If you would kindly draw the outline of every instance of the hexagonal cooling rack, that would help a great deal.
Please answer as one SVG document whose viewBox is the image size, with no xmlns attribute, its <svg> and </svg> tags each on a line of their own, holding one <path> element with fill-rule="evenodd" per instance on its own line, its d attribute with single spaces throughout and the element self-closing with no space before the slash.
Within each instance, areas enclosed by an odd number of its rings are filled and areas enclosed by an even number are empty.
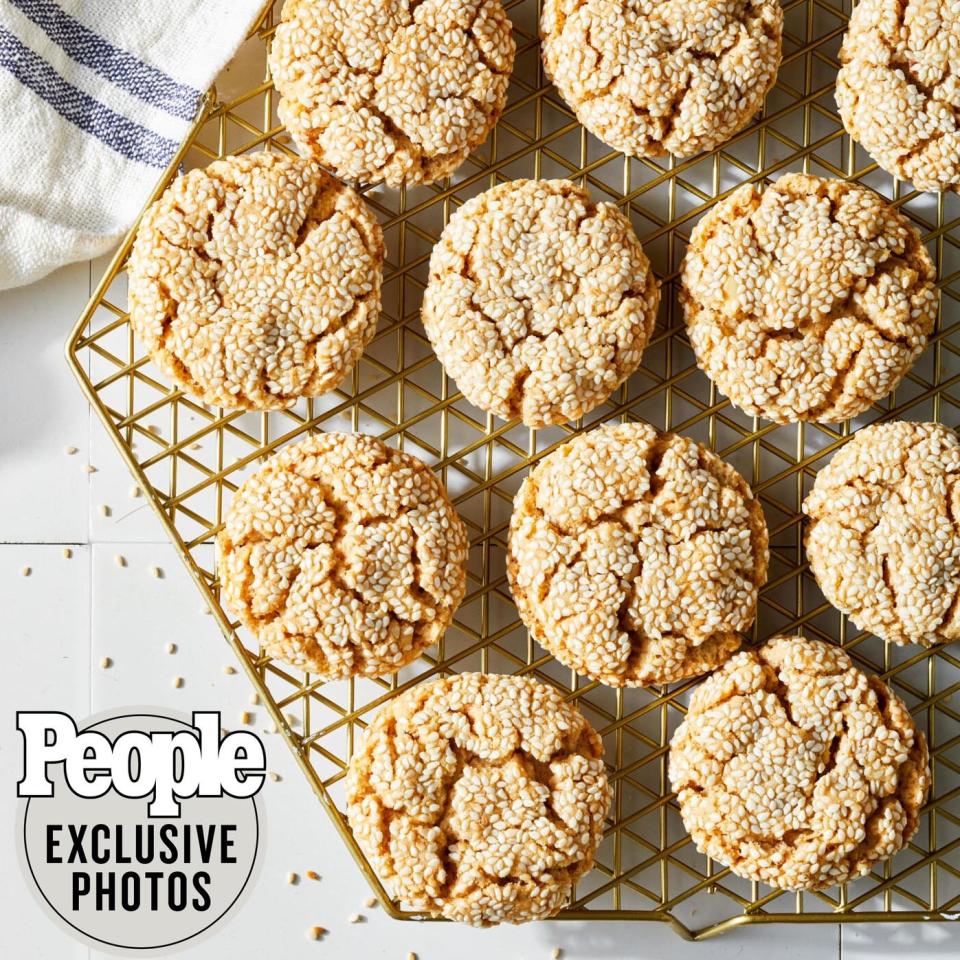
<svg viewBox="0 0 960 960">
<path fill-rule="evenodd" d="M 703 938 L 735 926 L 758 923 L 956 919 L 960 903 L 960 653 L 956 647 L 895 649 L 857 631 L 822 599 L 804 561 L 799 509 L 816 471 L 857 426 L 892 417 L 960 421 L 960 196 L 912 193 L 886 175 L 844 134 L 831 93 L 849 2 L 785 0 L 784 64 L 761 117 L 719 149 L 691 159 L 629 160 L 588 135 L 542 75 L 535 0 L 507 2 L 518 50 L 507 110 L 487 142 L 447 181 L 428 187 L 363 191 L 383 225 L 388 248 L 381 323 L 375 339 L 342 389 L 280 413 L 254 414 L 208 408 L 173 387 L 145 356 L 127 321 L 124 266 L 134 232 L 125 239 L 69 339 L 67 354 L 88 398 L 153 507 L 324 808 L 391 915 L 416 916 L 389 898 L 353 840 L 343 816 L 343 777 L 356 737 L 379 704 L 427 677 L 467 669 L 534 674 L 574 699 L 604 738 L 615 795 L 596 867 L 579 885 L 563 917 L 668 921 L 685 938 Z M 531 642 L 518 619 L 505 580 L 504 553 L 513 496 L 529 466 L 573 434 L 603 421 L 639 419 L 704 441 L 745 475 L 762 501 L 771 535 L 771 566 L 752 639 L 795 630 L 842 644 L 861 667 L 880 673 L 907 703 L 930 739 L 935 785 L 919 831 L 906 850 L 861 880 L 822 893 L 789 894 L 741 880 L 697 853 L 683 828 L 666 776 L 666 750 L 695 680 L 665 688 L 614 690 L 576 677 Z M 721 397 L 695 365 L 675 297 L 677 271 L 691 227 L 712 204 L 743 182 L 767 180 L 791 169 L 860 180 L 892 199 L 921 229 L 938 267 L 943 309 L 932 343 L 895 394 L 851 424 L 777 426 L 744 416 Z M 212 542 L 231 494 L 264 456 L 308 432 L 329 429 L 365 431 L 420 456 L 441 475 L 470 531 L 468 594 L 440 647 L 390 679 L 324 683 L 268 658 L 220 605 Z M 453 209 L 493 184 L 518 177 L 567 177 L 585 184 L 595 198 L 614 202 L 629 216 L 664 285 L 661 317 L 640 369 L 603 405 L 580 423 L 536 431 L 496 420 L 468 404 L 440 368 L 420 325 L 418 311 L 432 246 Z M 202 115 L 153 195 L 158 195 L 180 169 L 255 150 L 290 151 L 264 58 L 280 5 L 272 6 L 205 102 Z"/>
</svg>

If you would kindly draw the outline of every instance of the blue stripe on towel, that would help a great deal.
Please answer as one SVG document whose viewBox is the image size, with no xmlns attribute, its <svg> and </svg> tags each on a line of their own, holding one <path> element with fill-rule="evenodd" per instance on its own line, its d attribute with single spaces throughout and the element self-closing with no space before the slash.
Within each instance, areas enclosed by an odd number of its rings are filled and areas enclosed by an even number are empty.
<svg viewBox="0 0 960 960">
<path fill-rule="evenodd" d="M 12 4 L 39 27 L 75 61 L 93 70 L 120 88 L 145 102 L 185 121 L 193 120 L 202 92 L 193 88 L 179 83 L 160 70 L 142 61 L 135 56 L 111 43 L 69 15 L 52 0 L 11 0 Z"/>
<path fill-rule="evenodd" d="M 0 26 L 0 66 L 52 106 L 62 116 L 124 157 L 157 168 L 166 168 L 179 147 L 176 141 L 163 137 L 115 112 L 67 82 L 42 58 L 19 41 L 12 33 Z"/>
</svg>

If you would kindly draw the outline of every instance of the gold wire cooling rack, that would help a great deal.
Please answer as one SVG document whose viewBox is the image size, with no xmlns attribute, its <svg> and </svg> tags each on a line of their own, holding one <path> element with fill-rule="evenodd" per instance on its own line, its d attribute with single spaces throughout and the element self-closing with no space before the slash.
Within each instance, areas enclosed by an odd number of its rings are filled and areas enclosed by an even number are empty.
<svg viewBox="0 0 960 960">
<path fill-rule="evenodd" d="M 913 193 L 883 173 L 844 133 L 832 99 L 838 51 L 849 13 L 849 0 L 785 0 L 784 59 L 763 116 L 715 152 L 685 160 L 624 158 L 586 133 L 544 77 L 539 58 L 536 0 L 505 3 L 516 31 L 517 57 L 507 110 L 489 139 L 448 181 L 428 187 L 364 190 L 384 229 L 388 251 L 381 323 L 375 339 L 342 389 L 280 413 L 256 414 L 209 409 L 172 387 L 144 354 L 127 321 L 125 266 L 134 231 L 125 239 L 68 340 L 67 355 L 84 391 L 161 520 L 221 628 L 354 858 L 392 917 L 417 917 L 389 898 L 351 836 L 343 815 L 343 778 L 355 739 L 379 704 L 426 677 L 466 670 L 534 674 L 563 690 L 602 733 L 616 794 L 595 868 L 578 886 L 564 918 L 667 921 L 685 939 L 705 938 L 736 926 L 760 923 L 958 919 L 960 900 L 960 648 L 895 648 L 859 632 L 824 601 L 807 569 L 802 548 L 800 506 L 817 470 L 855 428 L 871 421 L 904 418 L 960 423 L 960 196 Z M 519 621 L 506 584 L 504 557 L 512 499 L 529 466 L 575 433 L 603 421 L 640 419 L 707 443 L 748 478 L 763 504 L 771 536 L 770 580 L 761 594 L 753 640 L 793 631 L 841 643 L 859 665 L 883 676 L 906 702 L 930 740 L 934 787 L 919 830 L 905 851 L 856 882 L 818 894 L 785 893 L 737 878 L 697 853 L 683 828 L 666 776 L 667 747 L 695 680 L 665 688 L 615 690 L 576 677 L 531 642 Z M 745 416 L 728 404 L 696 367 L 676 301 L 676 276 L 691 227 L 712 204 L 743 182 L 765 180 L 790 169 L 860 180 L 893 200 L 921 229 L 938 266 L 942 313 L 930 346 L 895 394 L 851 424 L 777 426 Z M 420 456 L 441 475 L 470 531 L 468 594 L 438 650 L 390 679 L 323 683 L 266 657 L 220 605 L 212 542 L 233 491 L 265 455 L 306 433 L 326 429 L 364 431 Z M 450 213 L 471 196 L 499 182 L 520 177 L 567 177 L 586 184 L 595 198 L 615 202 L 630 218 L 664 285 L 661 315 L 641 367 L 602 407 L 577 424 L 535 431 L 496 420 L 468 404 L 444 375 L 421 328 L 418 313 L 430 251 Z M 205 165 L 217 157 L 259 150 L 292 150 L 280 123 L 265 57 L 280 6 L 271 4 L 235 60 L 208 95 L 197 123 L 155 191 L 157 196 L 182 167 Z"/>
</svg>

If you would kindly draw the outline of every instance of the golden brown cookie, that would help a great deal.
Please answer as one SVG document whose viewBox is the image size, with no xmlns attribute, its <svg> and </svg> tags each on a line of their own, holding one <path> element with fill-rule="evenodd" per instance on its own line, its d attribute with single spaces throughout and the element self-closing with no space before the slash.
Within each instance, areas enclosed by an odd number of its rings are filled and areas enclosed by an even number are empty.
<svg viewBox="0 0 960 960">
<path fill-rule="evenodd" d="M 758 649 L 739 653 L 693 692 L 687 716 L 671 739 L 669 773 L 685 825 L 700 852 L 730 868 L 736 875 L 784 889 L 823 889 L 863 875 L 901 849 L 915 833 L 930 784 L 927 744 L 903 703 L 883 682 L 856 669 L 844 650 L 822 642 L 780 636 Z"/>
<path fill-rule="evenodd" d="M 383 181 L 392 186 L 433 181 L 449 175 L 487 137 L 504 108 L 515 49 L 510 22 L 497 0 L 287 0 L 271 47 L 270 64 L 274 83 L 281 96 L 277 112 L 301 151 L 346 180 L 366 183 Z"/>
<path fill-rule="evenodd" d="M 682 269 L 681 301 L 698 364 L 732 403 L 749 414 L 781 423 L 800 421 L 837 422 L 856 416 L 895 389 L 924 348 L 936 321 L 938 299 L 932 262 L 919 236 L 906 218 L 877 194 L 856 183 L 788 173 L 763 190 L 747 183 L 710 211 L 694 228 Z"/>
<path fill-rule="evenodd" d="M 960 639 L 960 440 L 952 429 L 935 423 L 893 422 L 869 426 L 857 432 L 818 474 L 813 489 L 802 506 L 809 519 L 805 537 L 809 565 L 826 599 L 852 619 L 857 627 L 897 644 L 916 643 L 928 646 Z"/>
<path fill-rule="evenodd" d="M 841 68 L 837 76 L 836 99 L 846 130 L 884 170 L 901 180 L 911 181 L 918 190 L 943 190 L 960 188 L 960 5 L 956 0 L 860 0 L 854 7 L 840 53 Z"/>
<path fill-rule="evenodd" d="M 544 68 L 581 123 L 603 142 L 631 156 L 656 156 L 667 152 L 686 157 L 715 148 L 743 128 L 762 107 L 765 96 L 775 82 L 781 58 L 782 8 L 775 0 L 544 0 L 540 28 Z"/>
<path fill-rule="evenodd" d="M 401 901 L 432 915 L 483 926 L 504 922 L 517 923 L 552 916 L 568 902 L 572 885 L 591 868 L 611 798 L 603 760 L 603 742 L 582 715 L 553 688 L 529 678 L 469 673 L 421 684 L 386 703 L 373 718 L 351 760 L 347 780 L 348 817 L 355 838 L 381 878 Z"/>
<path fill-rule="evenodd" d="M 229 609 L 254 633 L 268 654 L 324 678 L 388 675 L 408 663 L 443 635 L 465 591 L 466 531 L 439 481 L 421 461 L 365 435 L 326 433 L 283 448 L 240 486 L 232 501 L 217 541 L 222 596 Z"/>
<path fill-rule="evenodd" d="M 762 510 L 743 477 L 700 443 L 639 423 L 604 426 L 571 439 L 536 466 L 518 491 L 509 536 L 508 577 L 518 609 L 533 638 L 570 669 L 615 687 L 669 683 L 714 669 L 740 647 L 740 634 L 753 624 L 759 588 L 767 581 L 768 537 Z"/>
<path fill-rule="evenodd" d="M 566 180 L 518 180 L 495 187 L 468 201 L 452 216 L 432 254 L 422 313 L 424 327 L 444 368 L 471 403 L 506 420 L 519 416 L 527 426 L 538 427 L 574 420 L 598 406 L 637 368 L 655 322 L 660 293 L 648 260 L 628 220 L 612 203 L 593 204 L 585 190 Z"/>
<path fill-rule="evenodd" d="M 267 410 L 289 407 L 302 397 L 315 397 L 337 387 L 352 369 L 377 329 L 384 248 L 381 228 L 357 194 L 306 161 L 262 153 L 220 160 L 177 178 L 145 214 L 137 232 L 128 267 L 130 324 L 154 361 L 184 391 L 214 406 Z"/>
</svg>

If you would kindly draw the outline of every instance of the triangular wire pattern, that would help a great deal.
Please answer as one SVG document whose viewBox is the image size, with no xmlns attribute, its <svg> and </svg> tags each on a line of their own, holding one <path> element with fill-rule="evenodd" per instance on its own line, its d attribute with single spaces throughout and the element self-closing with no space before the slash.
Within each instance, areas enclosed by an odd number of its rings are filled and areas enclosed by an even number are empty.
<svg viewBox="0 0 960 960">
<path fill-rule="evenodd" d="M 585 132 L 542 74 L 535 0 L 507 2 L 518 50 L 507 110 L 489 139 L 449 180 L 429 187 L 364 190 L 384 230 L 388 251 L 378 335 L 341 389 L 278 414 L 240 413 L 211 409 L 173 389 L 142 351 L 127 322 L 125 262 L 129 236 L 71 336 L 67 351 L 81 384 L 164 526 L 320 800 L 371 883 L 394 916 L 413 916 L 387 897 L 352 838 L 342 816 L 344 772 L 358 734 L 381 702 L 427 677 L 466 670 L 534 674 L 561 689 L 603 734 L 615 796 L 596 867 L 577 888 L 567 916 L 668 921 L 684 937 L 708 937 L 732 926 L 775 919 L 797 922 L 879 919 L 892 912 L 911 920 L 960 910 L 960 651 L 893 648 L 859 632 L 824 601 L 804 562 L 800 505 L 819 468 L 856 428 L 879 419 L 933 419 L 956 426 L 960 417 L 960 197 L 916 193 L 883 173 L 843 131 L 831 93 L 849 2 L 785 1 L 784 65 L 762 115 L 718 151 L 684 160 L 624 158 Z M 574 434 L 603 421 L 640 420 L 702 440 L 743 473 L 762 501 L 771 536 L 770 579 L 761 596 L 753 640 L 795 631 L 844 645 L 860 666 L 882 674 L 906 702 L 931 741 L 935 790 L 909 849 L 857 882 L 818 894 L 787 894 L 741 880 L 697 853 L 683 829 L 666 777 L 666 748 L 695 680 L 662 689 L 616 691 L 576 677 L 531 641 L 517 616 L 505 577 L 505 549 L 512 499 L 529 466 Z M 729 405 L 696 366 L 676 299 L 676 276 L 691 229 L 712 204 L 743 182 L 769 180 L 790 169 L 860 180 L 896 202 L 921 230 L 937 265 L 943 305 L 933 342 L 896 393 L 850 424 L 776 426 L 746 416 Z M 237 485 L 271 452 L 313 430 L 368 432 L 427 461 L 444 480 L 468 529 L 471 543 L 467 595 L 443 643 L 393 678 L 324 684 L 268 658 L 219 604 L 211 543 Z M 486 415 L 465 402 L 434 356 L 418 318 L 430 251 L 452 211 L 485 188 L 518 177 L 568 177 L 584 184 L 596 198 L 616 203 L 630 218 L 663 284 L 661 315 L 640 368 L 603 406 L 576 424 L 534 431 Z M 268 11 L 218 85 L 179 159 L 186 170 L 232 153 L 293 150 L 279 121 L 265 57 L 280 5 Z"/>
</svg>

